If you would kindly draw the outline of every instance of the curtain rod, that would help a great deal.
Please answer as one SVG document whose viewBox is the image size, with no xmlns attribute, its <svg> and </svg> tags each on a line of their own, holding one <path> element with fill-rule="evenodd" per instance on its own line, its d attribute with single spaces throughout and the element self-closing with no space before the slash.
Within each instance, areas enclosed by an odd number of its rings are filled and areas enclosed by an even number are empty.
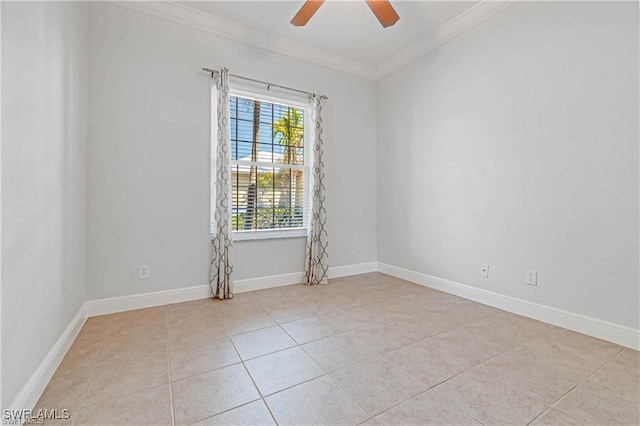
<svg viewBox="0 0 640 426">
<path fill-rule="evenodd" d="M 232 77 L 267 85 L 267 90 L 269 90 L 272 86 L 287 90 L 293 91 L 309 95 L 315 95 L 309 92 L 297 89 L 279 85 L 263 81 L 241 76 L 233 74 L 228 74 Z M 202 68 L 203 71 L 209 72 L 213 75 L 215 73 L 219 73 L 219 71 L 208 68 Z M 319 97 L 322 99 L 328 99 L 328 96 L 322 95 Z"/>
</svg>

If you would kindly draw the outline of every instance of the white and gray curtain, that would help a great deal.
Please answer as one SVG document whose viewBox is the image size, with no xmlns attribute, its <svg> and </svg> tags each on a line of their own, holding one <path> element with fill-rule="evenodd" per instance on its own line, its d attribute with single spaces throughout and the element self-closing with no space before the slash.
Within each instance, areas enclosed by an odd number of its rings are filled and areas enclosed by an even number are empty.
<svg viewBox="0 0 640 426">
<path fill-rule="evenodd" d="M 324 173 L 324 161 L 322 113 L 322 97 L 316 93 L 310 97 L 313 149 L 311 167 L 310 198 L 305 266 L 305 284 L 328 284 L 328 236 L 326 226 L 326 219 Z"/>
<path fill-rule="evenodd" d="M 211 230 L 212 244 L 212 254 L 210 268 L 210 284 L 212 296 L 221 299 L 233 298 L 231 286 L 232 282 L 231 277 L 233 270 L 231 259 L 232 246 L 231 231 L 231 215 L 229 204 L 231 197 L 231 172 L 230 141 L 229 80 L 228 69 L 224 68 L 212 74 L 212 117 L 216 117 L 217 128 L 212 134 L 212 168 L 211 208 L 212 222 Z"/>
</svg>

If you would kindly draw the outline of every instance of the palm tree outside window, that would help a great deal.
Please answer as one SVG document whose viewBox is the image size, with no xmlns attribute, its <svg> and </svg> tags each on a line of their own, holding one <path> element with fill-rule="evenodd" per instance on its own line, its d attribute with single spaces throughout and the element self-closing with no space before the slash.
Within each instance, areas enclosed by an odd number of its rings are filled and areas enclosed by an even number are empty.
<svg viewBox="0 0 640 426">
<path fill-rule="evenodd" d="M 306 207 L 309 167 L 305 159 L 305 124 L 306 112 L 304 107 L 269 101 L 231 94 L 230 103 L 232 183 L 232 200 L 231 205 L 233 237 L 252 235 L 257 231 L 296 230 L 304 231 L 306 223 Z"/>
</svg>

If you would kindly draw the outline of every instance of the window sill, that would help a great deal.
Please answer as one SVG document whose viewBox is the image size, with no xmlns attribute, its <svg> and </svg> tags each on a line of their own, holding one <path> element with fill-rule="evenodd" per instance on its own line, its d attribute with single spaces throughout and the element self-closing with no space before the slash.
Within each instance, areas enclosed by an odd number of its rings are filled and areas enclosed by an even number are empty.
<svg viewBox="0 0 640 426">
<path fill-rule="evenodd" d="M 235 231 L 232 232 L 232 241 L 242 241 L 253 240 L 270 239 L 293 238 L 307 237 L 307 228 L 296 228 L 294 229 L 259 230 Z"/>
</svg>

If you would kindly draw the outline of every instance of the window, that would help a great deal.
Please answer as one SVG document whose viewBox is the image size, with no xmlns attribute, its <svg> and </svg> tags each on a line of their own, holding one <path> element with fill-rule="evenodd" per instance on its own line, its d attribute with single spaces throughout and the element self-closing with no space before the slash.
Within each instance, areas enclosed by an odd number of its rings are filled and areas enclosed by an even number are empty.
<svg viewBox="0 0 640 426">
<path fill-rule="evenodd" d="M 266 100 L 247 94 L 231 91 L 230 104 L 232 192 L 231 209 L 233 239 L 238 240 L 243 239 L 305 236 L 308 179 L 309 171 L 305 145 L 307 110 L 300 104 Z"/>
</svg>

